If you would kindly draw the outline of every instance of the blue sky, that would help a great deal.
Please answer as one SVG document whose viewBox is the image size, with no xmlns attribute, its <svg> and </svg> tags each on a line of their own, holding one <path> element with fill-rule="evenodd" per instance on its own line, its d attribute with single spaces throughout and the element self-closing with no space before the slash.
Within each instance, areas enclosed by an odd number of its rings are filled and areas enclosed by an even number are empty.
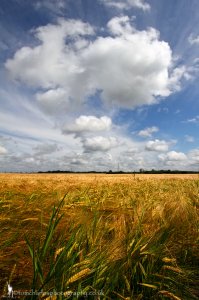
<svg viewBox="0 0 199 300">
<path fill-rule="evenodd" d="M 0 172 L 27 172 L 53 170 L 96 171 L 118 170 L 118 164 L 121 169 L 127 171 L 139 170 L 141 168 L 195 170 L 199 170 L 199 140 L 198 136 L 199 118 L 199 88 L 198 84 L 199 70 L 199 2 L 195 0 L 69 0 L 0 0 Z"/>
</svg>

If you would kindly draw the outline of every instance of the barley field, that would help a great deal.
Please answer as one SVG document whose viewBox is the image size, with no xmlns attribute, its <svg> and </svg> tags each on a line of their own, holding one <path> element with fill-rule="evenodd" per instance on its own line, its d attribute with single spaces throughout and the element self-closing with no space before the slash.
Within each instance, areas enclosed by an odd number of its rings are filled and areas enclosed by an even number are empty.
<svg viewBox="0 0 199 300">
<path fill-rule="evenodd" d="M 5 299 L 10 285 L 16 299 L 130 299 L 136 300 L 144 299 L 198 299 L 199 295 L 199 197 L 199 175 L 147 175 L 83 174 L 0 174 L 0 293 Z"/>
</svg>

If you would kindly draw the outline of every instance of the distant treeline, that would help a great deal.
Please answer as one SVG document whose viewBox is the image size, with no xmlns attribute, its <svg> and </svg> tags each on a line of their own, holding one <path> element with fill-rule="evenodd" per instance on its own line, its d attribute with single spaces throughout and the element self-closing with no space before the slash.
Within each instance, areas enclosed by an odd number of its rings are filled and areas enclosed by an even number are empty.
<svg viewBox="0 0 199 300">
<path fill-rule="evenodd" d="M 111 171 L 113 170 L 105 171 L 83 171 L 79 172 L 75 171 L 63 171 L 59 170 L 47 171 L 40 171 L 37 173 L 60 173 L 67 174 L 65 173 L 78 174 L 84 173 L 87 174 L 93 173 L 100 174 L 199 174 L 199 171 L 181 170 L 154 170 L 156 169 L 148 170 L 141 169 L 138 171 L 133 171 L 129 172 L 121 171 Z"/>
</svg>

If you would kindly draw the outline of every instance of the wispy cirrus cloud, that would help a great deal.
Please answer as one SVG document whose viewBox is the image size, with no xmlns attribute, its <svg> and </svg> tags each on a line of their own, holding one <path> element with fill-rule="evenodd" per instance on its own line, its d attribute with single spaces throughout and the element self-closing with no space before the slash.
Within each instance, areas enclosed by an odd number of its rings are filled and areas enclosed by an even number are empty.
<svg viewBox="0 0 199 300">
<path fill-rule="evenodd" d="M 192 143 L 196 140 L 195 139 L 194 137 L 189 135 L 185 135 L 185 141 L 191 143 Z"/>
<path fill-rule="evenodd" d="M 136 8 L 140 9 L 144 11 L 149 11 L 151 7 L 150 6 L 145 0 L 122 0 L 124 1 L 118 0 L 99 0 L 105 5 L 109 7 L 118 9 L 119 10 L 127 10 L 131 8 Z"/>
<path fill-rule="evenodd" d="M 40 144 L 36 146 L 33 148 L 34 154 L 34 155 L 39 156 L 41 156 L 51 154 L 58 151 L 59 150 L 59 146 L 57 144 L 53 143 L 53 144 L 48 143 L 46 144 Z"/>
<path fill-rule="evenodd" d="M 194 117 L 186 120 L 186 121 L 183 122 L 188 123 L 198 124 L 199 122 L 199 115 L 198 115 Z"/>
</svg>

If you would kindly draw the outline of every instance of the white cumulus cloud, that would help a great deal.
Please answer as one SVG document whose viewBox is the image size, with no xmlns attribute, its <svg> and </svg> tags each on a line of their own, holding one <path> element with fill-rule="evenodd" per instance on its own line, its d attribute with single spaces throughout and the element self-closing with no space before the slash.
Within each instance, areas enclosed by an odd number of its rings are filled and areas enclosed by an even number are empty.
<svg viewBox="0 0 199 300">
<path fill-rule="evenodd" d="M 75 134 L 87 132 L 91 132 L 104 131 L 110 130 L 112 123 L 111 119 L 109 117 L 105 116 L 98 118 L 94 116 L 88 116 L 82 115 L 75 120 L 74 124 L 68 123 L 64 125 L 62 132 L 66 134 L 74 133 Z"/>
<path fill-rule="evenodd" d="M 168 43 L 160 40 L 158 31 L 153 28 L 140 31 L 133 26 L 128 16 L 114 17 L 108 22 L 107 27 L 108 31 L 106 36 L 95 36 L 93 28 L 88 24 L 78 20 L 69 20 L 59 19 L 58 24 L 50 24 L 37 28 L 34 33 L 40 44 L 34 47 L 23 47 L 16 52 L 13 58 L 7 60 L 5 66 L 14 79 L 21 81 L 21 82 L 39 89 L 35 96 L 44 111 L 51 114 L 54 112 L 66 111 L 71 107 L 78 107 L 78 105 L 87 101 L 88 97 L 95 94 L 100 91 L 101 99 L 105 104 L 127 108 L 133 108 L 144 105 L 150 105 L 159 101 L 161 97 L 165 97 L 180 89 L 180 81 L 187 72 L 186 68 L 183 66 L 173 69 L 173 61 L 171 48 Z M 134 3 L 140 3 L 144 1 L 134 1 Z M 90 41 L 89 35 L 94 35 Z"/>
<path fill-rule="evenodd" d="M 6 148 L 5 148 L 2 146 L 0 146 L 0 155 L 6 154 L 7 152 Z"/>
<path fill-rule="evenodd" d="M 188 166 L 190 162 L 187 160 L 187 156 L 186 154 L 182 152 L 171 151 L 165 154 L 162 154 L 158 156 L 159 160 L 163 162 L 165 165 L 172 166 L 178 168 L 178 169 L 182 167 L 184 168 Z"/>
<path fill-rule="evenodd" d="M 176 161 L 182 160 L 186 160 L 187 158 L 187 156 L 182 152 L 171 151 L 169 152 L 168 152 L 167 156 L 169 160 L 178 160 Z"/>
<path fill-rule="evenodd" d="M 163 152 L 168 151 L 170 143 L 166 141 L 157 139 L 156 139 L 152 141 L 148 141 L 146 144 L 145 149 L 148 151 L 152 151 Z"/>
<path fill-rule="evenodd" d="M 130 20 L 128 16 L 118 16 L 120 17 L 115 17 L 110 20 L 107 24 L 107 27 L 112 34 L 117 36 L 131 34 L 133 33 L 134 29 L 130 23 Z"/>
<path fill-rule="evenodd" d="M 159 130 L 159 128 L 155 126 L 151 126 L 153 127 L 149 127 L 142 130 L 138 132 L 138 136 L 144 137 L 148 138 L 146 137 L 151 137 L 153 133 L 158 132 Z"/>
<path fill-rule="evenodd" d="M 95 136 L 96 137 L 91 137 L 87 138 L 82 141 L 83 143 L 83 147 L 85 152 L 106 151 L 107 151 L 116 146 L 117 146 L 118 142 L 116 138 L 115 137 L 111 137 Z"/>
<path fill-rule="evenodd" d="M 71 164 L 74 165 L 78 165 L 79 166 L 88 164 L 88 161 L 80 157 L 81 158 L 74 158 L 71 160 Z"/>
<path fill-rule="evenodd" d="M 191 45 L 198 44 L 199 44 L 199 35 L 195 36 L 192 34 L 191 34 L 188 39 L 188 40 Z"/>
<path fill-rule="evenodd" d="M 43 111 L 53 115 L 57 113 L 59 113 L 66 110 L 69 107 L 68 96 L 66 89 L 60 88 L 56 88 L 58 89 L 50 89 L 47 91 L 42 93 L 38 93 L 36 94 L 36 98 L 40 106 L 43 110 Z"/>
<path fill-rule="evenodd" d="M 197 164 L 199 164 L 199 149 L 192 149 L 188 154 L 189 160 L 190 160 L 192 165 Z"/>
<path fill-rule="evenodd" d="M 75 53 L 70 46 L 65 43 L 66 38 L 77 39 L 82 36 L 94 34 L 93 28 L 88 24 L 78 20 L 68 20 L 60 19 L 58 24 L 49 24 L 45 26 L 38 27 L 34 32 L 36 38 L 40 41 L 40 45 L 32 48 L 30 47 L 23 47 L 17 51 L 12 59 L 7 60 L 5 66 L 11 73 L 14 78 L 22 81 L 31 86 L 46 88 L 55 88 L 66 83 L 69 78 L 80 71 Z"/>
</svg>

